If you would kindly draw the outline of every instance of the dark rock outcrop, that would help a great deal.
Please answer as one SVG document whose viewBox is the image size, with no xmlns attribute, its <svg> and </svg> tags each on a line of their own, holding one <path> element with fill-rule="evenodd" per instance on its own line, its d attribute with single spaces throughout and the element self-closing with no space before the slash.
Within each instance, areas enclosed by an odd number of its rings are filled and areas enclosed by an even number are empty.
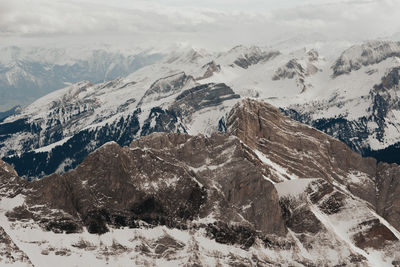
<svg viewBox="0 0 400 267">
<path fill-rule="evenodd" d="M 197 86 L 193 88 L 186 90 L 176 97 L 176 101 L 172 105 L 170 109 L 174 110 L 179 116 L 184 117 L 189 117 L 196 111 L 210 107 L 217 106 L 223 102 L 228 100 L 240 98 L 239 94 L 235 94 L 233 90 L 225 84 L 215 84 L 211 83 Z"/>
</svg>

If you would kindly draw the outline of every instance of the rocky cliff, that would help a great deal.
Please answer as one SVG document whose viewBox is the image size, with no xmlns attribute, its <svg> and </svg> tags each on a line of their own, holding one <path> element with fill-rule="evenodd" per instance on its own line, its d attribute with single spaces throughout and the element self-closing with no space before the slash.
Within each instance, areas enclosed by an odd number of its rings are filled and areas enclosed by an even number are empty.
<svg viewBox="0 0 400 267">
<path fill-rule="evenodd" d="M 266 104 L 261 104 L 256 101 L 248 100 L 243 102 L 231 111 L 227 122 L 228 132 L 237 136 L 255 150 L 260 152 L 274 162 L 285 167 L 286 173 L 267 174 L 277 183 L 293 177 L 302 178 L 322 178 L 330 183 L 337 184 L 344 186 L 353 194 L 367 201 L 374 206 L 377 212 L 384 216 L 400 231 L 400 225 L 397 218 L 400 213 L 399 204 L 400 198 L 394 196 L 400 189 L 396 176 L 399 166 L 395 164 L 391 165 L 384 163 L 378 163 L 374 158 L 365 158 L 351 150 L 347 145 L 313 128 L 296 122 L 283 116 L 276 108 Z M 382 205 L 391 207 L 391 211 L 385 214 L 380 210 Z M 393 200 L 396 204 L 390 205 Z M 391 219 L 391 215 L 397 219 Z M 382 186 L 387 183 L 391 185 Z"/>
</svg>

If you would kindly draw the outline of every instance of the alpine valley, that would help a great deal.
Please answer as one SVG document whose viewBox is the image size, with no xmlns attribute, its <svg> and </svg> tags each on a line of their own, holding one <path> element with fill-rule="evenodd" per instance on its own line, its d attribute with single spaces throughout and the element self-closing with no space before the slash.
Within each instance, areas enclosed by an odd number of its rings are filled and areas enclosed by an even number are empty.
<svg viewBox="0 0 400 267">
<path fill-rule="evenodd" d="M 0 114 L 0 264 L 25 266 L 94 266 L 400 266 L 400 97 L 400 42 L 376 40 L 357 44 L 337 43 L 319 43 L 304 47 L 278 45 L 269 47 L 238 46 L 224 52 L 213 52 L 181 46 L 173 49 L 136 51 L 130 55 L 105 52 L 67 63 L 67 56 L 59 51 L 45 63 L 32 56 L 29 61 L 7 59 L 14 69 L 0 68 L 0 83 L 17 86 L 13 81 L 23 81 L 34 95 L 52 91 L 25 107 L 16 107 Z M 20 57 L 22 51 L 14 47 L 3 49 L 3 58 L 12 51 Z M 52 85 L 51 80 L 70 85 L 60 90 L 61 84 Z M 48 51 L 30 49 L 28 55 L 35 51 L 49 55 Z M 86 68 L 94 72 L 83 73 Z"/>
</svg>

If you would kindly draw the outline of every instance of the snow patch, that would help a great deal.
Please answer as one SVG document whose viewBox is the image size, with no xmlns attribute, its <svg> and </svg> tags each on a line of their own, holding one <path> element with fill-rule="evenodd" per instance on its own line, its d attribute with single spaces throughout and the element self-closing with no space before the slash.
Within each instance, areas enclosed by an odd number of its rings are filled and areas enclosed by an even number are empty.
<svg viewBox="0 0 400 267">
<path fill-rule="evenodd" d="M 301 194 L 304 193 L 309 184 L 313 181 L 317 180 L 317 178 L 302 178 L 300 179 L 286 181 L 278 183 L 275 183 L 274 185 L 278 193 L 279 197 L 290 196 L 296 197 Z"/>
</svg>

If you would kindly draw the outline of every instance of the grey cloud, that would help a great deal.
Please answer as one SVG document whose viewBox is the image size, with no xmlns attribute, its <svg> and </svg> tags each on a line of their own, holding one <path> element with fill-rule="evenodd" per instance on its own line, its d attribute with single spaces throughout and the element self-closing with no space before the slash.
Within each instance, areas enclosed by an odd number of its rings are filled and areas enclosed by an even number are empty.
<svg viewBox="0 0 400 267">
<path fill-rule="evenodd" d="M 28 36 L 32 37 L 55 36 L 88 36 L 113 36 L 113 38 L 131 36 L 138 42 L 165 41 L 180 41 L 226 45 L 239 43 L 268 42 L 272 40 L 282 38 L 286 35 L 315 32 L 332 38 L 361 39 L 373 38 L 392 34 L 400 30 L 400 21 L 396 12 L 400 7 L 400 1 L 394 0 L 343 1 L 325 0 L 270 0 L 266 1 L 256 0 L 203 0 L 158 0 L 136 1 L 120 0 L 111 2 L 103 0 L 65 1 L 43 0 L 28 1 L 18 0 L 3 0 L 0 4 L 0 36 Z"/>
</svg>

